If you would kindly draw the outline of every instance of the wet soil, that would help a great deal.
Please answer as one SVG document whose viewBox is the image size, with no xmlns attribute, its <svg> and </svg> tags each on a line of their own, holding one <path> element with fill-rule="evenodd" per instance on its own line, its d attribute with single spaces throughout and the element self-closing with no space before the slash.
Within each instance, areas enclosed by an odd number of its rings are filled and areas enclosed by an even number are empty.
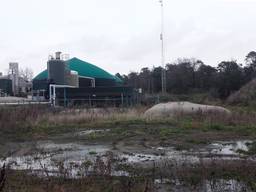
<svg viewBox="0 0 256 192">
<path fill-rule="evenodd" d="M 213 159 L 221 162 L 219 163 L 235 161 L 239 163 L 240 160 L 256 161 L 256 157 L 244 155 L 241 151 L 248 151 L 249 147 L 254 140 L 250 137 L 246 136 L 239 136 L 225 133 L 215 132 L 209 132 L 191 131 L 185 134 L 172 135 L 162 140 L 149 134 L 127 134 L 117 137 L 111 135 L 117 130 L 105 129 L 82 129 L 76 132 L 62 134 L 35 140 L 28 141 L 6 142 L 0 145 L 0 154 L 2 154 L 2 158 L 0 158 L 0 167 L 5 163 L 9 165 L 12 170 L 23 171 L 28 171 L 41 177 L 47 177 L 51 176 L 58 177 L 62 177 L 61 169 L 69 170 L 65 177 L 79 179 L 82 173 L 91 174 L 99 159 L 106 163 L 109 159 L 109 154 L 111 154 L 112 162 L 110 173 L 113 176 L 130 176 L 130 172 L 125 169 L 119 169 L 120 165 L 132 166 L 138 170 L 151 169 L 153 165 L 161 166 L 163 163 L 172 162 L 178 167 L 182 167 L 186 164 L 191 166 L 205 162 L 209 162 Z M 168 181 L 164 178 L 159 179 L 157 177 L 154 182 L 157 191 L 166 191 L 172 189 L 172 191 L 190 191 L 190 188 L 186 189 L 184 185 L 179 185 L 179 181 Z M 214 187 L 226 187 L 227 191 L 234 189 L 239 189 L 245 185 L 242 181 L 230 180 L 219 180 Z M 205 180 L 198 191 L 207 191 L 211 192 L 211 181 Z M 85 168 L 84 165 L 90 165 Z"/>
</svg>

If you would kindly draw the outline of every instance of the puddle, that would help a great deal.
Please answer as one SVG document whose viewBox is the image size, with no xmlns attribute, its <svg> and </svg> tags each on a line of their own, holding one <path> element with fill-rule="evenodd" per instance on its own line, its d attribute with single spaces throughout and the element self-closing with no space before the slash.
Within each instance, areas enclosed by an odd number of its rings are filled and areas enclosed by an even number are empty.
<svg viewBox="0 0 256 192">
<path fill-rule="evenodd" d="M 252 144 L 252 141 L 247 140 L 245 141 L 227 142 L 222 142 L 214 143 L 209 146 L 209 148 L 212 148 L 211 153 L 211 154 L 222 155 L 242 155 L 238 152 L 241 151 L 246 151 L 246 153 L 249 149 L 249 145 Z"/>
<path fill-rule="evenodd" d="M 98 158 L 106 162 L 107 158 L 107 153 L 112 152 L 116 159 L 114 167 L 118 163 L 148 165 L 147 163 L 168 161 L 175 162 L 178 166 L 184 163 L 189 164 L 193 164 L 200 163 L 201 160 L 209 160 L 219 158 L 223 160 L 228 160 L 239 159 L 243 156 L 238 153 L 239 150 L 248 151 L 248 145 L 253 141 L 249 141 L 226 142 L 217 142 L 200 149 L 185 151 L 179 151 L 172 147 L 166 147 L 150 148 L 147 152 L 137 153 L 126 153 L 118 151 L 111 151 L 111 146 L 103 145 L 84 145 L 76 143 L 58 144 L 50 141 L 38 142 L 37 145 L 37 153 L 32 155 L 22 156 L 12 156 L 0 161 L 0 166 L 5 163 L 10 165 L 10 168 L 18 170 L 27 170 L 36 171 L 44 175 L 51 175 L 56 176 L 59 171 L 60 173 L 60 167 L 70 171 L 70 176 L 75 177 L 79 176 L 84 172 L 88 172 L 92 171 L 93 166 L 97 161 Z M 119 176 L 125 176 L 130 175 L 126 172 L 111 170 L 112 174 Z M 89 162 L 90 167 L 84 167 L 85 163 L 87 166 Z"/>
<path fill-rule="evenodd" d="M 196 156 L 188 154 L 184 151 L 177 151 L 172 148 L 163 148 L 160 153 L 152 154 L 134 153 L 124 154 L 120 155 L 120 158 L 125 160 L 126 163 L 131 163 L 129 164 L 138 163 L 156 162 L 167 161 L 172 161 L 172 160 L 181 164 L 182 163 L 196 163 L 200 161 L 200 158 Z"/>
<path fill-rule="evenodd" d="M 208 192 L 222 191 L 225 192 L 242 192 L 247 191 L 247 192 L 251 191 L 245 183 L 237 181 L 238 180 L 229 180 L 220 179 L 216 180 L 210 181 L 205 181 L 204 187 L 205 185 L 205 191 Z"/>
<path fill-rule="evenodd" d="M 42 151 L 42 153 L 50 154 L 53 156 L 50 158 L 61 161 L 64 160 L 78 160 L 92 159 L 92 157 L 105 155 L 104 154 L 108 151 L 110 151 L 110 147 L 105 145 L 85 145 L 72 143 L 64 144 L 56 144 L 52 142 L 40 142 L 42 143 L 38 143 L 38 149 Z"/>
<path fill-rule="evenodd" d="M 228 180 L 221 179 L 217 179 L 215 180 L 207 180 L 202 182 L 201 187 L 200 185 L 197 189 L 197 191 L 202 192 L 214 192 L 218 191 L 225 192 L 243 192 L 245 191 L 250 192 L 252 191 L 248 189 L 250 188 L 243 182 L 232 179 Z M 162 179 L 155 179 L 154 182 L 158 187 L 159 189 L 163 189 L 165 185 L 166 186 L 171 186 L 172 191 L 191 191 L 191 189 L 187 188 L 182 182 L 177 179 L 176 180 L 172 179 L 173 180 L 164 178 Z"/>
<path fill-rule="evenodd" d="M 70 177 L 75 177 L 79 175 L 83 168 L 83 164 L 87 163 L 92 164 L 97 161 L 97 158 L 105 155 L 111 149 L 107 146 L 99 145 L 84 145 L 71 143 L 67 144 L 56 144 L 52 142 L 39 142 L 37 147 L 38 149 L 38 153 L 33 155 L 14 157 L 16 156 L 6 158 L 0 162 L 1 167 L 4 163 L 9 165 L 11 169 L 18 170 L 29 170 L 33 172 L 37 172 L 40 174 L 45 175 L 56 176 L 59 171 L 60 173 L 60 168 L 70 171 Z"/>
<path fill-rule="evenodd" d="M 141 163 L 157 161 L 163 161 L 167 160 L 176 162 L 179 164 L 186 163 L 191 164 L 200 163 L 201 160 L 209 160 L 213 158 L 215 159 L 230 160 L 238 160 L 242 158 L 244 154 L 240 154 L 239 151 L 249 151 L 249 145 L 253 142 L 248 140 L 243 141 L 223 142 L 214 143 L 207 146 L 203 148 L 186 151 L 185 149 L 181 151 L 177 150 L 173 147 L 156 147 L 158 148 L 151 147 L 154 152 L 153 154 L 131 153 L 120 155 L 121 158 L 125 159 L 127 163 Z"/>
<path fill-rule="evenodd" d="M 111 130 L 109 129 L 102 129 L 98 130 L 88 130 L 79 132 L 74 135 L 79 136 L 84 136 L 89 135 L 95 133 L 101 133 L 108 132 Z"/>
<path fill-rule="evenodd" d="M 122 154 L 124 155 L 120 155 L 120 158 L 124 160 L 125 160 L 126 163 L 135 163 L 146 162 L 160 160 L 164 157 L 155 156 L 157 155 L 141 154 Z"/>
</svg>

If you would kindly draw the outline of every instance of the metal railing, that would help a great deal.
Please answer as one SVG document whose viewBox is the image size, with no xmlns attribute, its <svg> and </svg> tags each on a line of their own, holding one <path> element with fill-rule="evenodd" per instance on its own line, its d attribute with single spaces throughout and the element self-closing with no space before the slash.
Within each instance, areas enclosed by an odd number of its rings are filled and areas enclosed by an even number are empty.
<svg viewBox="0 0 256 192">
<path fill-rule="evenodd" d="M 16 105 L 47 105 L 51 104 L 47 101 L 34 101 L 30 100 L 32 101 L 28 100 L 30 101 L 26 100 L 14 100 L 10 101 L 6 100 L 7 101 L 0 101 L 0 106 Z"/>
<path fill-rule="evenodd" d="M 55 104 L 57 105 L 55 106 L 62 106 L 66 107 L 79 105 L 80 106 L 94 107 L 97 106 L 115 106 L 113 107 L 120 106 L 130 106 L 134 104 L 135 102 L 130 98 L 125 98 L 119 97 L 121 98 L 95 98 L 77 99 L 60 99 L 56 98 Z"/>
</svg>

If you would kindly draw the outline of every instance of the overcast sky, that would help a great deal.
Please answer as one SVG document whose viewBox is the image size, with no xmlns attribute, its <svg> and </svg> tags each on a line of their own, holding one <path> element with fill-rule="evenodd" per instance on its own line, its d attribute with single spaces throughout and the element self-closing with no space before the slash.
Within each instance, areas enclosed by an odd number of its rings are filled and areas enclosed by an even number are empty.
<svg viewBox="0 0 256 192">
<path fill-rule="evenodd" d="M 33 69 L 35 75 L 46 67 L 48 55 L 57 51 L 67 53 L 72 57 L 77 57 L 97 65 L 114 74 L 118 72 L 125 73 L 132 71 L 138 71 L 143 67 L 151 67 L 160 65 L 160 59 L 161 43 L 159 38 L 160 32 L 160 7 L 159 0 L 0 0 L 0 71 L 6 72 L 9 62 L 14 61 L 19 62 L 21 67 L 28 67 Z M 242 63 L 245 56 L 250 50 L 256 50 L 256 27 L 255 23 L 256 15 L 256 0 L 165 0 L 165 27 L 166 49 L 166 62 L 171 62 L 180 57 L 195 57 L 202 60 L 207 64 L 215 66 L 222 60 L 236 59 Z"/>
</svg>

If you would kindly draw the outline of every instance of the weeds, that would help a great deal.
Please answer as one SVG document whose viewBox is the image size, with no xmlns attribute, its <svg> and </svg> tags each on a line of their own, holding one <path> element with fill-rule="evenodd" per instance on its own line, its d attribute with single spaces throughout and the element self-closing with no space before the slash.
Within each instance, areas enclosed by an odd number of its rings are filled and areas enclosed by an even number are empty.
<svg viewBox="0 0 256 192">
<path fill-rule="evenodd" d="M 96 155 L 98 153 L 94 151 L 90 151 L 89 154 L 90 155 Z"/>
<path fill-rule="evenodd" d="M 5 187 L 6 176 L 6 172 L 5 165 L 3 165 L 2 169 L 0 171 L 0 192 L 3 191 L 4 185 Z"/>
<path fill-rule="evenodd" d="M 252 142 L 254 143 L 248 143 L 247 145 L 249 150 L 248 151 L 240 150 L 236 151 L 239 153 L 252 156 L 252 155 L 256 155 L 256 142 Z"/>
<path fill-rule="evenodd" d="M 130 177 L 119 175 L 121 176 L 114 176 L 113 172 L 115 163 L 115 158 L 112 153 L 108 152 L 105 157 L 97 157 L 95 161 L 86 161 L 81 164 L 72 164 L 69 166 L 65 166 L 63 162 L 58 162 L 58 171 L 50 172 L 44 166 L 42 171 L 47 173 L 42 177 L 38 177 L 35 171 L 31 170 L 25 171 L 10 171 L 8 177 L 8 185 L 4 187 L 4 191 L 15 191 L 19 192 L 32 191 L 45 191 L 49 192 L 72 191 L 81 191 L 102 192 L 100 191 L 108 192 L 112 191 L 117 192 L 121 191 L 128 192 L 136 192 L 145 191 L 150 192 L 154 190 L 146 178 L 140 178 L 138 179 L 135 175 Z M 79 174 L 75 175 L 73 174 L 79 170 Z M 51 175 L 48 173 L 52 173 Z"/>
<path fill-rule="evenodd" d="M 169 138 L 187 136 L 196 133 L 197 135 L 211 133 L 225 134 L 239 136 L 256 137 L 256 112 L 244 110 L 239 110 L 233 111 L 231 115 L 227 116 L 223 116 L 216 114 L 208 114 L 206 115 L 198 114 L 187 116 L 179 114 L 174 118 L 159 118 L 149 119 L 143 116 L 144 108 L 136 108 L 118 109 L 114 108 L 110 109 L 55 109 L 39 106 L 21 106 L 19 107 L 10 107 L 0 108 L 0 142 L 10 141 L 12 139 L 16 141 L 21 139 L 26 140 L 27 138 L 34 139 L 45 139 L 50 135 L 54 135 L 88 129 L 110 129 L 110 132 L 100 133 L 94 133 L 87 136 L 83 136 L 84 139 L 93 140 L 102 140 L 115 141 L 119 139 L 134 137 L 133 136 L 154 138 L 156 140 L 168 140 Z M 196 137 L 192 139 L 198 140 Z"/>
<path fill-rule="evenodd" d="M 256 171 L 255 162 L 247 160 L 242 160 L 232 161 L 209 159 L 211 160 L 203 161 L 201 160 L 199 163 L 191 165 L 189 161 L 181 164 L 181 163 L 174 161 L 170 161 L 168 160 L 165 162 L 156 166 L 156 176 L 162 181 L 168 181 L 169 185 L 174 186 L 182 186 L 182 189 L 189 189 L 186 191 L 214 191 L 218 192 L 225 191 L 256 191 L 255 184 L 255 173 Z M 229 181 L 235 181 L 236 185 L 230 186 Z M 231 188 L 227 189 L 227 187 L 233 187 Z M 154 166 L 151 167 L 154 168 Z"/>
<path fill-rule="evenodd" d="M 248 150 L 249 155 L 256 155 L 256 142 L 253 142 L 249 147 L 249 152 Z"/>
<path fill-rule="evenodd" d="M 150 192 L 156 191 L 157 188 L 163 184 L 174 190 L 176 186 L 179 191 L 214 191 L 218 192 L 225 191 L 255 191 L 256 187 L 255 183 L 256 177 L 256 166 L 255 161 L 247 160 L 228 160 L 216 159 L 200 160 L 196 163 L 191 163 L 190 159 L 183 159 L 182 162 L 174 160 L 166 160 L 159 162 L 148 162 L 146 166 L 141 166 L 123 163 L 117 159 L 112 153 L 107 153 L 105 156 L 97 157 L 95 161 L 86 161 L 81 164 L 72 164 L 68 167 L 62 162 L 58 162 L 58 172 L 55 171 L 53 175 L 47 174 L 43 177 L 38 177 L 34 171 L 8 171 L 8 179 L 2 191 L 15 191 L 19 192 L 32 191 L 45 191 L 49 192 L 70 191 L 77 191 L 106 192 L 110 191 L 139 192 L 143 191 Z M 115 175 L 113 171 L 123 171 L 129 173 L 125 175 Z M 79 170 L 78 177 L 73 173 Z"/>
</svg>

